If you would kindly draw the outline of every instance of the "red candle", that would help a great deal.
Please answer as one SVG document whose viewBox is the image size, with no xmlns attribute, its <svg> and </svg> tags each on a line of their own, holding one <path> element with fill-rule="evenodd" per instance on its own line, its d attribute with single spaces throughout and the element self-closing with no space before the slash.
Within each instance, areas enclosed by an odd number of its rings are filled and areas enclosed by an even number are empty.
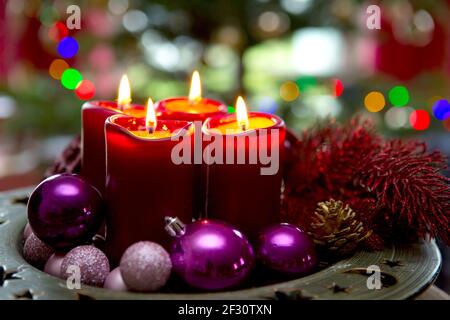
<svg viewBox="0 0 450 320">
<path fill-rule="evenodd" d="M 145 107 L 141 105 L 132 105 L 131 103 L 129 83 L 127 77 L 123 76 L 120 84 L 118 102 L 108 101 L 94 101 L 86 102 L 82 108 L 82 145 L 81 149 L 82 155 L 82 175 L 103 194 L 105 187 L 106 162 L 105 153 L 105 146 L 104 127 L 106 119 L 111 116 L 118 113 L 123 113 L 139 117 L 145 117 Z"/>
<path fill-rule="evenodd" d="M 207 202 L 206 213 L 209 218 L 214 218 L 226 221 L 234 225 L 246 234 L 250 239 L 254 239 L 263 227 L 279 221 L 282 174 L 281 165 L 284 155 L 285 123 L 279 118 L 271 114 L 253 112 L 248 114 L 243 99 L 239 97 L 236 106 L 236 114 L 215 117 L 207 119 L 203 126 L 203 134 L 207 139 L 212 141 L 205 149 L 203 155 L 205 163 L 201 168 L 208 181 L 206 191 Z"/>
<path fill-rule="evenodd" d="M 226 105 L 219 101 L 201 97 L 201 83 L 199 73 L 194 71 L 191 81 L 190 93 L 188 97 L 180 97 L 165 99 L 157 102 L 156 109 L 159 119 L 180 120 L 185 120 L 194 122 L 195 126 L 195 130 L 201 132 L 201 125 L 207 118 L 219 115 L 227 114 L 228 109 Z M 206 183 L 205 178 L 201 174 L 201 168 L 198 159 L 191 159 L 195 163 L 194 200 L 194 207 L 193 209 L 194 217 L 199 218 L 205 215 L 205 185 Z M 201 135 L 196 135 L 195 145 L 202 149 L 202 140 Z"/>
<path fill-rule="evenodd" d="M 208 118 L 214 116 L 227 113 L 227 106 L 221 102 L 216 100 L 201 97 L 201 84 L 199 75 L 197 71 L 195 71 L 192 77 L 189 97 L 180 97 L 165 99 L 156 103 L 156 109 L 159 119 L 181 120 L 194 121 L 204 121 Z"/>
<path fill-rule="evenodd" d="M 192 123 L 186 121 L 154 120 L 124 115 L 116 115 L 107 119 L 105 127 L 106 141 L 106 200 L 108 208 L 107 221 L 107 250 L 113 262 L 117 264 L 126 248 L 137 241 L 148 240 L 166 245 L 170 240 L 164 229 L 164 216 L 176 216 L 185 221 L 190 221 L 192 214 L 192 188 L 194 176 L 193 166 L 188 164 L 175 165 L 171 158 L 172 149 L 178 142 L 182 135 L 193 135 Z M 148 110 L 155 112 L 153 106 L 149 103 Z"/>
</svg>

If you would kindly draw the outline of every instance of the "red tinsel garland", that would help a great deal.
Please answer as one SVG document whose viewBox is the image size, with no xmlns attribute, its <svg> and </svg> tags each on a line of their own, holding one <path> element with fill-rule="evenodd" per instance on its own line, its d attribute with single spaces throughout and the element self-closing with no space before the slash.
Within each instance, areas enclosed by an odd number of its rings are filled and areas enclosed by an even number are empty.
<svg viewBox="0 0 450 320">
<path fill-rule="evenodd" d="M 439 172 L 447 167 L 445 160 L 440 152 L 427 152 L 424 144 L 415 141 L 405 142 L 398 140 L 385 140 L 374 131 L 373 123 L 356 118 L 346 125 L 338 125 L 333 120 L 303 133 L 298 141 L 291 141 L 286 168 L 284 202 L 284 213 L 287 220 L 307 230 L 318 202 L 334 199 L 343 201 L 359 214 L 365 226 L 373 232 L 372 236 L 366 241 L 366 245 L 372 248 L 380 248 L 384 241 L 402 241 L 411 236 L 425 238 L 427 234 L 441 238 L 445 243 L 450 244 L 450 187 L 446 178 Z"/>
</svg>

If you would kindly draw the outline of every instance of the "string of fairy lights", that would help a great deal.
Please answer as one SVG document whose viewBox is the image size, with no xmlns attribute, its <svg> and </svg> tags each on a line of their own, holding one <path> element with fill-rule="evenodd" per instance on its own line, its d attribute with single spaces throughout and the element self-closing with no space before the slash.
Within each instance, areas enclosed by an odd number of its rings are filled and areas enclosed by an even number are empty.
<svg viewBox="0 0 450 320">
<path fill-rule="evenodd" d="M 65 60 L 74 58 L 78 52 L 79 46 L 75 38 L 69 35 L 69 31 L 64 23 L 57 21 L 49 30 L 49 38 L 58 43 L 57 47 L 57 51 L 60 58 L 54 59 L 49 67 L 49 73 L 52 78 L 60 81 L 63 87 L 69 90 L 73 90 L 78 98 L 82 100 L 88 100 L 93 98 L 95 94 L 95 85 L 90 80 L 84 79 L 82 73 L 74 67 L 70 67 L 69 63 Z"/>
</svg>

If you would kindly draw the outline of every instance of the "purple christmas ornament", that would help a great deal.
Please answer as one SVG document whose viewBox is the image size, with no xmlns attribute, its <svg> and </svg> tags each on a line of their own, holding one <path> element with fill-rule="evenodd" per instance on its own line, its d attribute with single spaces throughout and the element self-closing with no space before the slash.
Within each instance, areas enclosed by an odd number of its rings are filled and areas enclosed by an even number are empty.
<svg viewBox="0 0 450 320">
<path fill-rule="evenodd" d="M 184 226 L 177 218 L 166 218 L 166 228 L 169 234 L 177 236 L 171 247 L 171 257 L 174 271 L 188 284 L 193 287 L 210 290 L 221 290 L 239 285 L 247 278 L 254 264 L 254 255 L 252 247 L 242 233 L 225 223 L 213 220 L 204 220 L 195 222 Z"/>
<path fill-rule="evenodd" d="M 257 242 L 256 256 L 258 260 L 267 267 L 278 272 L 289 275 L 302 274 L 310 273 L 315 267 L 317 263 L 317 257 L 315 247 L 313 241 L 308 235 L 298 228 L 290 224 L 282 223 L 267 227 L 260 232 Z"/>
<path fill-rule="evenodd" d="M 128 289 L 123 280 L 120 269 L 118 266 L 117 268 L 116 268 L 110 272 L 106 279 L 104 284 L 104 288 L 111 290 L 118 291 L 127 291 Z"/>
<path fill-rule="evenodd" d="M 66 249 L 90 241 L 99 228 L 103 220 L 104 208 L 102 199 L 100 193 L 93 187 L 77 175 L 65 174 L 60 174 L 46 179 L 37 186 L 30 197 L 28 204 L 28 217 L 30 225 L 37 237 L 49 245 L 56 249 Z"/>
<path fill-rule="evenodd" d="M 54 252 L 52 248 L 43 242 L 38 238 L 37 238 L 35 234 L 31 233 L 31 234 L 26 240 L 23 249 L 23 255 L 26 261 L 37 268 L 42 269 L 49 258 Z"/>
<path fill-rule="evenodd" d="M 47 261 L 44 268 L 44 272 L 56 277 L 61 278 L 61 268 L 62 262 L 65 256 L 65 253 L 54 253 Z"/>
<path fill-rule="evenodd" d="M 169 255 L 163 247 L 156 243 L 148 241 L 141 241 L 129 246 L 122 256 L 120 262 L 120 269 L 122 277 L 127 287 L 132 290 L 144 292 L 147 291 L 156 291 L 165 285 L 170 276 L 172 268 L 171 260 Z"/>
<path fill-rule="evenodd" d="M 104 253 L 100 250 L 91 245 L 86 245 L 82 246 L 78 246 L 67 253 L 62 262 L 61 267 L 61 274 L 62 278 L 66 279 L 71 276 L 75 266 L 79 268 L 81 279 L 81 283 L 98 287 L 102 287 L 110 271 L 108 259 Z"/>
</svg>

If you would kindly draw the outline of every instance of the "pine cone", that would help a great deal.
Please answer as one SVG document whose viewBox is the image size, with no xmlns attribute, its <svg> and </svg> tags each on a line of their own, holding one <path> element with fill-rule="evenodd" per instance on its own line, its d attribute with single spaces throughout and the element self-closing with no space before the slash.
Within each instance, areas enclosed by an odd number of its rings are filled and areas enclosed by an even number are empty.
<svg viewBox="0 0 450 320">
<path fill-rule="evenodd" d="M 347 255 L 355 251 L 359 243 L 367 238 L 371 235 L 372 231 L 368 231 L 364 228 L 363 223 L 359 220 L 358 216 L 348 205 L 344 205 L 343 201 L 336 201 L 332 199 L 328 201 L 318 203 L 315 213 L 309 228 L 308 233 L 314 240 L 315 243 L 322 249 L 333 255 Z"/>
<path fill-rule="evenodd" d="M 46 170 L 45 176 L 48 177 L 56 174 L 67 173 L 79 174 L 81 171 L 81 136 L 77 135 L 64 150 L 60 156 L 56 159 L 54 163 L 51 167 Z"/>
</svg>

